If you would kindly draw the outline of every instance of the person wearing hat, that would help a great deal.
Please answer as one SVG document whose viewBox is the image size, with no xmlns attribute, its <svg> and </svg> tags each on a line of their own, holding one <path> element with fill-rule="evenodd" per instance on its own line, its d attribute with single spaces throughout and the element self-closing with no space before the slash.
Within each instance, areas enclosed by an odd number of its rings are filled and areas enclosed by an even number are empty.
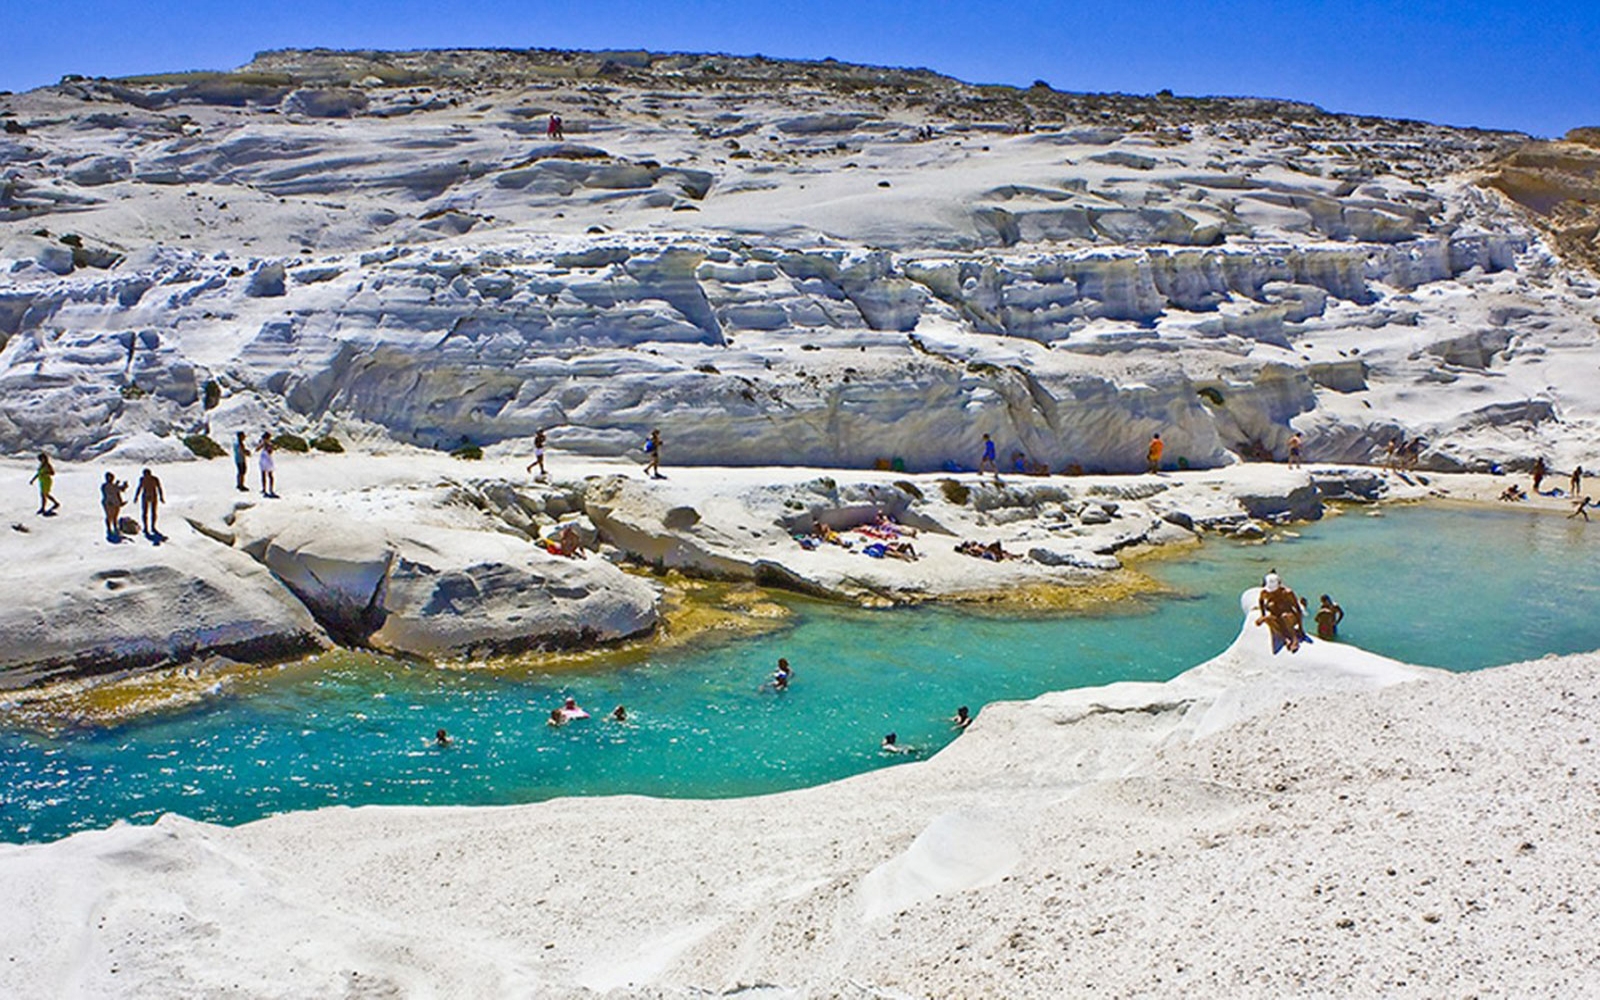
<svg viewBox="0 0 1600 1000">
<path fill-rule="evenodd" d="M 1283 583 L 1275 568 L 1265 576 L 1258 600 L 1258 606 L 1261 616 L 1255 624 L 1267 624 L 1274 637 L 1274 652 L 1280 639 L 1292 654 L 1298 651 L 1302 630 L 1303 611 L 1298 596 Z"/>
</svg>

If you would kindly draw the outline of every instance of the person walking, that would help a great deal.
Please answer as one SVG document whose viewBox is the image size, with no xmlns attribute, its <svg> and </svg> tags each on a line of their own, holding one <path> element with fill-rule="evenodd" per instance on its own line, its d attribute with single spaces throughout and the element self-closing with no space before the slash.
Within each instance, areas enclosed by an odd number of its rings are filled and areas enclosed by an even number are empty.
<svg viewBox="0 0 1600 1000">
<path fill-rule="evenodd" d="M 164 495 L 160 481 L 149 468 L 144 468 L 136 488 L 133 499 L 141 503 L 141 523 L 144 533 L 148 536 L 154 538 L 159 536 L 157 525 L 159 503 L 164 502 Z"/>
<path fill-rule="evenodd" d="M 236 437 L 233 447 L 233 456 L 236 472 L 236 489 L 241 492 L 248 492 L 246 481 L 250 451 L 247 446 L 244 430 L 236 431 Z"/>
<path fill-rule="evenodd" d="M 989 434 L 985 433 L 982 437 L 982 454 L 979 465 L 979 472 L 980 476 L 985 472 L 991 473 L 998 479 L 997 451 L 995 443 Z"/>
<path fill-rule="evenodd" d="M 650 456 L 647 473 L 652 478 L 664 478 L 660 472 L 660 465 L 662 442 L 660 429 L 653 429 L 647 442 L 646 449 Z"/>
<path fill-rule="evenodd" d="M 536 466 L 539 471 L 538 476 L 540 480 L 548 479 L 548 475 L 545 464 L 545 455 L 546 433 L 542 428 L 537 430 L 534 438 L 535 460 L 527 466 L 526 471 L 531 473 Z"/>
<path fill-rule="evenodd" d="M 1151 474 L 1159 473 L 1164 446 L 1159 433 L 1153 434 L 1147 450 L 1147 472 Z"/>
<path fill-rule="evenodd" d="M 38 467 L 29 484 L 37 482 L 40 496 L 40 504 L 38 514 L 46 517 L 53 516 L 60 505 L 58 500 L 52 495 L 53 481 L 55 473 L 47 453 L 41 451 L 38 455 Z"/>
</svg>

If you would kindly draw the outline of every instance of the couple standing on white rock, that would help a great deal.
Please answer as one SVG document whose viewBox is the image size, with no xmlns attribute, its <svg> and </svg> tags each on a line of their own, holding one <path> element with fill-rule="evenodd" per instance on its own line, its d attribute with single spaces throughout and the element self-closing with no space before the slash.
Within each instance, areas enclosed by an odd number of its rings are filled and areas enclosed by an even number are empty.
<svg viewBox="0 0 1600 1000">
<path fill-rule="evenodd" d="M 263 496 L 276 499 L 275 484 L 275 447 L 270 432 L 263 432 L 257 446 L 258 463 L 261 479 L 261 491 Z M 236 474 L 236 490 L 243 492 L 249 492 L 245 482 L 250 451 L 247 445 L 244 431 L 237 431 L 233 449 L 233 457 Z"/>
</svg>

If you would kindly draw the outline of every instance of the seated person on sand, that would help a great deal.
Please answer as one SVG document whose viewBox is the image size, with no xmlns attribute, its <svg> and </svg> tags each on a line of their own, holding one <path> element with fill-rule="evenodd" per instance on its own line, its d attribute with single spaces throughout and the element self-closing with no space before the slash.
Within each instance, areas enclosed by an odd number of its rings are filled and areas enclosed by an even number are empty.
<svg viewBox="0 0 1600 1000">
<path fill-rule="evenodd" d="M 1302 633 L 1302 609 L 1298 598 L 1291 589 L 1284 585 L 1276 572 L 1268 572 L 1259 596 L 1258 605 L 1261 615 L 1256 624 L 1267 624 L 1274 638 L 1274 652 L 1280 640 L 1293 653 L 1298 651 Z"/>
<path fill-rule="evenodd" d="M 897 735 L 894 731 L 886 734 L 881 745 L 882 752 L 901 754 L 914 754 L 918 752 L 916 748 L 910 746 L 902 745 L 897 742 Z"/>
<path fill-rule="evenodd" d="M 1513 483 L 1506 488 L 1499 496 L 1499 501 L 1522 501 L 1527 499 L 1527 495 L 1517 484 Z"/>
<path fill-rule="evenodd" d="M 567 558 L 586 559 L 587 556 L 582 547 L 577 531 L 573 525 L 569 523 L 562 528 L 557 537 L 557 553 Z"/>
</svg>

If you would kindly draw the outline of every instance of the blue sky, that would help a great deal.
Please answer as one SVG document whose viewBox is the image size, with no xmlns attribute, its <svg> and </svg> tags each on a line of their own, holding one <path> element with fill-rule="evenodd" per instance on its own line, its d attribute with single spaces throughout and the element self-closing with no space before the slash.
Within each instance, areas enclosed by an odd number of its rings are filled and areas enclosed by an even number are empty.
<svg viewBox="0 0 1600 1000">
<path fill-rule="evenodd" d="M 745 0 L 555 2 L 520 0 L 463 4 L 409 0 L 303 0 L 278 4 L 138 2 L 17 3 L 0 20 L 0 89 L 27 90 L 73 72 L 90 76 L 236 67 L 260 50 L 289 47 L 379 48 L 468 47 L 648 48 L 665 51 L 708 51 L 927 67 L 967 80 L 1027 85 L 1039 78 L 1062 90 L 1269 96 L 1306 100 L 1333 110 L 1559 135 L 1575 126 L 1600 124 L 1600 2 L 1380 0 L 1191 0 L 1182 3 L 1147 0 L 1015 0 L 1009 3 L 882 0 Z"/>
</svg>

